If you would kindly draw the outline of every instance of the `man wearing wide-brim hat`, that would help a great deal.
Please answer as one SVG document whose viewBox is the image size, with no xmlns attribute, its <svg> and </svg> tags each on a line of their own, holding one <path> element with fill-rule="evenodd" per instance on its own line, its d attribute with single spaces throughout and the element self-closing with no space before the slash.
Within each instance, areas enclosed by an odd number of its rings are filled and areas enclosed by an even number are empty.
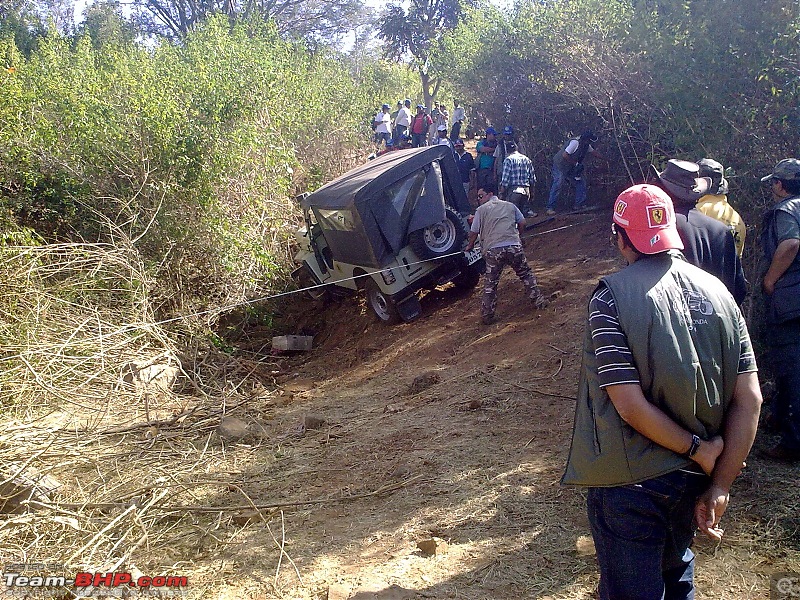
<svg viewBox="0 0 800 600">
<path fill-rule="evenodd" d="M 770 174 L 761 179 L 770 184 L 772 195 L 776 202 L 765 214 L 762 229 L 762 244 L 769 267 L 761 283 L 766 296 L 767 341 L 770 347 L 771 362 L 776 379 L 776 394 L 772 405 L 773 415 L 781 430 L 781 442 L 763 453 L 772 458 L 796 462 L 800 460 L 800 179 L 800 160 L 789 158 L 779 162 Z"/>
<path fill-rule="evenodd" d="M 746 235 L 746 225 L 737 211 L 729 204 L 728 195 L 729 186 L 724 176 L 724 168 L 722 164 L 710 158 L 703 158 L 698 164 L 700 168 L 699 176 L 711 178 L 712 184 L 709 193 L 698 200 L 696 207 L 700 212 L 721 222 L 727 226 L 734 237 L 738 256 L 742 258 Z"/>
<path fill-rule="evenodd" d="M 651 165 L 652 178 L 656 184 L 669 194 L 674 204 L 677 228 L 684 245 L 683 253 L 687 261 L 716 276 L 722 281 L 739 304 L 744 300 L 747 292 L 747 284 L 741 262 L 737 253 L 734 237 L 726 226 L 713 218 L 706 216 L 695 208 L 697 201 L 708 193 L 712 186 L 712 179 L 699 176 L 700 166 L 689 161 L 670 159 L 662 172 Z"/>
</svg>

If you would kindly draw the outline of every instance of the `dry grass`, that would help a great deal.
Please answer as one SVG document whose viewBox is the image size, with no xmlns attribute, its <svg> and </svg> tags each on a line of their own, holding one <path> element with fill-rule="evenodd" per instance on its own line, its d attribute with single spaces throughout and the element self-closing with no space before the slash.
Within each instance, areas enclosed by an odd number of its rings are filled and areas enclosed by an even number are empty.
<svg viewBox="0 0 800 600">
<path fill-rule="evenodd" d="M 233 359 L 211 347 L 180 353 L 173 336 L 155 320 L 147 297 L 152 282 L 129 248 L 84 244 L 3 248 L 0 266 L 5 288 L 0 304 L 0 407 L 0 487 L 7 498 L 24 490 L 22 506 L 13 514 L 0 517 L 0 564 L 45 562 L 63 565 L 67 576 L 78 571 L 140 570 L 146 574 L 186 574 L 193 559 L 230 540 L 218 530 L 231 522 L 233 504 L 252 504 L 237 482 L 263 439 L 256 434 L 247 444 L 226 445 L 214 432 L 223 416 L 237 414 L 255 423 L 269 417 L 271 359 Z"/>
</svg>

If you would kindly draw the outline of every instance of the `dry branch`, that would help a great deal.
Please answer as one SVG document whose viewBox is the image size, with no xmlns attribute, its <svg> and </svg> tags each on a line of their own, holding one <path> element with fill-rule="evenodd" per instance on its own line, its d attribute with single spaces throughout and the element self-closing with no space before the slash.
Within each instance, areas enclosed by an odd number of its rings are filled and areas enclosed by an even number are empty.
<svg viewBox="0 0 800 600">
<path fill-rule="evenodd" d="M 158 510 L 169 513 L 179 512 L 186 513 L 223 513 L 247 510 L 254 510 L 258 511 L 327 504 L 352 501 L 373 497 L 388 493 L 408 486 L 422 478 L 424 475 L 417 475 L 403 481 L 384 485 L 372 491 L 359 494 L 347 495 L 288 502 L 260 503 L 254 503 L 243 505 L 228 505 L 222 506 L 200 505 L 162 505 L 153 507 Z M 30 505 L 49 509 L 54 508 L 60 509 L 69 508 L 92 509 L 116 509 L 125 508 L 126 512 L 136 506 L 118 502 L 110 503 L 54 503 L 50 504 L 34 501 L 28 501 Z M 227 484 L 237 488 L 236 484 Z"/>
</svg>

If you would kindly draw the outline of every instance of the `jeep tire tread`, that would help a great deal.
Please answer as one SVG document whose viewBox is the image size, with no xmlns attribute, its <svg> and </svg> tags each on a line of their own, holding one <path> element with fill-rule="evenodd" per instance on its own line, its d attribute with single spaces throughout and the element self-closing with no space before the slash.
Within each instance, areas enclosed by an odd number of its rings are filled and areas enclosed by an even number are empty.
<svg viewBox="0 0 800 600">
<path fill-rule="evenodd" d="M 453 283 L 456 289 L 466 291 L 475 288 L 479 283 L 481 275 L 485 269 L 485 264 L 482 258 L 481 260 L 472 265 L 466 266 L 463 267 L 460 274 L 453 279 Z"/>
<path fill-rule="evenodd" d="M 307 296 L 316 301 L 320 301 L 325 302 L 329 296 L 329 291 L 327 287 L 313 287 L 319 285 L 319 282 L 311 269 L 311 267 L 304 263 L 302 269 L 300 269 L 297 275 L 297 282 L 301 289 L 310 288 L 305 291 Z"/>
</svg>

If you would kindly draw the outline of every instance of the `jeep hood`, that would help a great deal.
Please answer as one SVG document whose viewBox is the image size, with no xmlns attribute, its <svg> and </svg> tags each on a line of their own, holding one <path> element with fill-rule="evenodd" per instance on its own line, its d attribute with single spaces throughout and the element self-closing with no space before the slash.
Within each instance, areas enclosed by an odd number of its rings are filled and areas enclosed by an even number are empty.
<svg viewBox="0 0 800 600">
<path fill-rule="evenodd" d="M 302 202 L 303 208 L 312 210 L 335 259 L 346 263 L 375 268 L 380 268 L 388 264 L 406 243 L 408 233 L 442 221 L 445 217 L 445 203 L 456 208 L 463 216 L 471 212 L 451 149 L 446 145 L 416 149 L 393 151 L 354 169 L 327 184 L 305 198 Z"/>
</svg>

